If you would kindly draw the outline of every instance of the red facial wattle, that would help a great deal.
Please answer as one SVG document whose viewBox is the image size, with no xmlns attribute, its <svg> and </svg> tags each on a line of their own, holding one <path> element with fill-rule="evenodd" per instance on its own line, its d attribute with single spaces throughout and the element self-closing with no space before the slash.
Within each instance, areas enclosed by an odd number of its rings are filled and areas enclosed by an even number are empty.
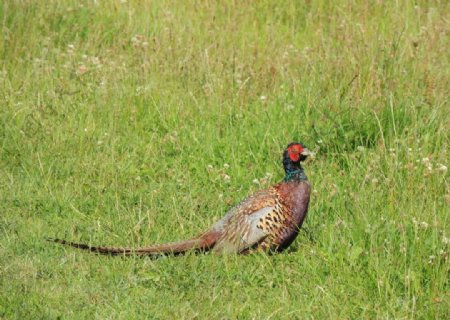
<svg viewBox="0 0 450 320">
<path fill-rule="evenodd" d="M 290 159 L 294 162 L 297 162 L 299 160 L 300 156 L 298 153 L 292 153 L 289 155 Z"/>
<path fill-rule="evenodd" d="M 289 147 L 288 150 L 289 156 L 292 161 L 295 162 L 299 161 L 301 153 L 303 152 L 303 149 L 301 145 L 296 144 Z"/>
</svg>

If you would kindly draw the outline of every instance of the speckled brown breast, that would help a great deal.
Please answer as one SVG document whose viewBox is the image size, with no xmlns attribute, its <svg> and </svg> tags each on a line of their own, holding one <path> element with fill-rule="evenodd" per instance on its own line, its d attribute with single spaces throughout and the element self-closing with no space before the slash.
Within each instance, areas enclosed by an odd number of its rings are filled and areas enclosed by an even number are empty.
<svg viewBox="0 0 450 320">
<path fill-rule="evenodd" d="M 260 243 L 257 248 L 264 251 L 269 250 L 282 251 L 290 245 L 296 237 L 301 226 L 306 216 L 308 208 L 310 196 L 310 184 L 307 181 L 295 182 L 282 183 L 274 187 L 277 193 L 275 210 L 259 220 L 258 228 L 263 230 L 270 235 Z"/>
</svg>

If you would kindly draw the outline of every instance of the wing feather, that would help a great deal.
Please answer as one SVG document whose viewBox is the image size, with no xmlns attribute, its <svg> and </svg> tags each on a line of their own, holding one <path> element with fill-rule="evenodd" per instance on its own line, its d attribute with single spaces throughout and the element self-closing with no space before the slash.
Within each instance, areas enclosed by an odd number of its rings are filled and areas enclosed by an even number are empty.
<svg viewBox="0 0 450 320">
<path fill-rule="evenodd" d="M 235 253 L 239 253 L 254 246 L 266 238 L 268 235 L 267 231 L 260 227 L 260 223 L 265 217 L 269 215 L 275 210 L 277 202 L 277 195 L 275 189 L 271 188 L 270 189 L 262 190 L 251 196 L 246 199 L 234 208 L 230 209 L 223 219 L 219 220 L 213 227 L 213 231 L 219 231 L 221 236 L 214 247 L 214 251 Z"/>
</svg>

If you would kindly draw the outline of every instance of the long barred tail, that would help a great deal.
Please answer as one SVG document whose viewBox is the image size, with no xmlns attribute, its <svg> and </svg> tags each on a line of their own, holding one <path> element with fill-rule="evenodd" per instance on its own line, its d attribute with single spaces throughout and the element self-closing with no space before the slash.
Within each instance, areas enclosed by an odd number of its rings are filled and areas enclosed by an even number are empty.
<svg viewBox="0 0 450 320">
<path fill-rule="evenodd" d="M 67 241 L 62 239 L 46 238 L 47 241 L 53 242 L 84 250 L 106 255 L 121 255 L 125 256 L 138 255 L 142 256 L 157 255 L 180 254 L 192 250 L 203 251 L 207 251 L 213 247 L 218 238 L 219 234 L 215 232 L 208 232 L 198 237 L 188 240 L 139 248 L 119 248 L 113 247 L 95 246 Z"/>
</svg>

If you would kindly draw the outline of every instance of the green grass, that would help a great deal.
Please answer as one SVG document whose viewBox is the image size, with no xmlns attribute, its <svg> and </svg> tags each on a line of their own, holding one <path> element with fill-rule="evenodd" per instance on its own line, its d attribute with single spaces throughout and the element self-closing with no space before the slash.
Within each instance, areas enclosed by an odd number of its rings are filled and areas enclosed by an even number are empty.
<svg viewBox="0 0 450 320">
<path fill-rule="evenodd" d="M 449 319 L 449 208 L 450 204 L 449 165 L 449 33 L 450 7 L 446 1 L 392 1 L 364 3 L 357 1 L 255 1 L 194 2 L 188 1 L 0 1 L 0 319 L 130 319 L 139 318 L 172 319 L 270 319 Z M 157 260 L 98 256 L 45 242 L 45 235 L 103 245 L 139 246 L 191 237 L 209 226 L 246 195 L 281 179 L 280 151 L 292 140 L 301 140 L 318 155 L 304 165 L 314 187 L 309 216 L 291 251 L 272 256 L 260 254 L 245 256 L 188 255 Z"/>
</svg>

